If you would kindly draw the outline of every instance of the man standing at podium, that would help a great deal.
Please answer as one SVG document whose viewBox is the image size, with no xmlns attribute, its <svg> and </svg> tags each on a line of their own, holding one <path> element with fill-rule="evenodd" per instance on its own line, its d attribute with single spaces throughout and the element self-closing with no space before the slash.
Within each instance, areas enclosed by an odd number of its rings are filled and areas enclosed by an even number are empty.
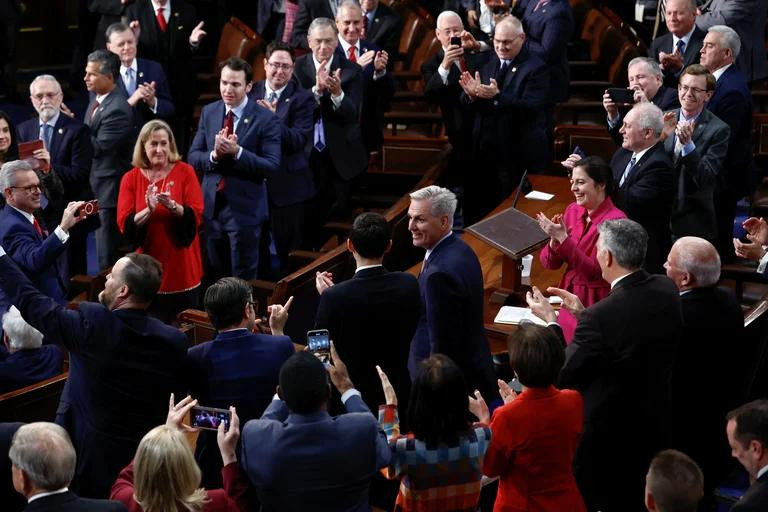
<svg viewBox="0 0 768 512">
<path fill-rule="evenodd" d="M 411 343 L 408 367 L 412 380 L 417 373 L 420 362 L 434 353 L 443 353 L 455 361 L 462 370 L 470 393 L 478 389 L 490 404 L 498 394 L 491 355 L 485 334 L 483 316 L 483 275 L 478 259 L 470 247 L 451 231 L 457 200 L 455 194 L 447 189 L 436 186 L 428 186 L 410 194 L 411 202 L 408 212 L 409 226 L 414 246 L 426 249 L 425 258 L 418 278 L 422 304 L 421 314 Z"/>
</svg>

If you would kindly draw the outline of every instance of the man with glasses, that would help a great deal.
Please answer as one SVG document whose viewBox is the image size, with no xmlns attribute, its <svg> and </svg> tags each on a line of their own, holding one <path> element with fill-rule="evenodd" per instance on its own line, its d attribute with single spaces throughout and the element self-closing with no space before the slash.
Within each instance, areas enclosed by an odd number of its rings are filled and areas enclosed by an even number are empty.
<svg viewBox="0 0 768 512">
<path fill-rule="evenodd" d="M 281 166 L 279 171 L 267 179 L 271 232 L 281 267 L 281 277 L 288 271 L 288 252 L 302 246 L 304 241 L 305 206 L 316 192 L 306 150 L 307 144 L 312 140 L 315 103 L 312 93 L 302 88 L 293 77 L 295 59 L 293 49 L 286 43 L 276 41 L 268 44 L 265 61 L 266 79 L 255 83 L 249 95 L 252 100 L 275 113 L 280 122 L 280 132 L 282 152 Z"/>
<path fill-rule="evenodd" d="M 30 101 L 39 115 L 18 125 L 19 142 L 43 141 L 43 148 L 36 151 L 34 156 L 43 162 L 40 174 L 50 174 L 62 182 L 63 194 L 58 201 L 49 201 L 42 209 L 44 223 L 50 232 L 55 228 L 68 202 L 93 199 L 93 195 L 88 179 L 93 157 L 89 131 L 86 125 L 61 111 L 63 96 L 60 84 L 52 75 L 39 75 L 30 83 Z M 97 227 L 90 222 L 74 229 L 67 245 L 69 275 L 86 274 L 86 232 Z"/>
<path fill-rule="evenodd" d="M 464 91 L 462 99 L 467 108 L 475 112 L 473 136 L 473 156 L 482 173 L 466 183 L 465 221 L 470 224 L 480 219 L 509 195 L 518 184 L 524 171 L 535 173 L 545 170 L 551 160 L 546 132 L 546 116 L 543 108 L 550 103 L 549 94 L 550 74 L 548 66 L 525 47 L 525 34 L 520 21 L 512 15 L 497 23 L 493 41 L 495 53 L 490 55 L 485 64 L 473 75 L 466 71 L 461 75 L 460 84 Z"/>
<path fill-rule="evenodd" d="M 6 204 L 0 212 L 0 243 L 38 289 L 62 305 L 66 302 L 67 284 L 67 273 L 64 267 L 65 259 L 61 257 L 65 251 L 70 229 L 85 217 L 77 215 L 77 211 L 82 202 L 71 202 L 65 208 L 59 224 L 51 234 L 34 214 L 40 205 L 42 195 L 40 180 L 30 164 L 25 161 L 16 160 L 4 164 L 0 170 L 0 184 Z M 8 298 L 0 290 L 0 311 L 5 312 L 10 305 Z"/>
<path fill-rule="evenodd" d="M 676 193 L 671 219 L 671 227 L 673 239 L 685 236 L 698 236 L 716 244 L 718 234 L 714 203 L 714 192 L 722 171 L 723 164 L 728 148 L 730 129 L 726 124 L 705 108 L 714 91 L 716 83 L 714 76 L 703 66 L 695 63 L 684 70 L 679 80 L 678 93 L 681 108 L 664 114 L 665 125 L 663 132 L 665 149 L 672 159 L 675 173 Z"/>
</svg>

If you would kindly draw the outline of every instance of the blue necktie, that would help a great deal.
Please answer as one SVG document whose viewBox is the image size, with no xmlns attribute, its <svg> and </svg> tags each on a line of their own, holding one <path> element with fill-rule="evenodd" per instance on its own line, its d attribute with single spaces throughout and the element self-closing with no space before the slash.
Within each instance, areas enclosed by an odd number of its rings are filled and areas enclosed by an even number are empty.
<svg viewBox="0 0 768 512">
<path fill-rule="evenodd" d="M 681 39 L 679 39 L 676 45 L 677 50 L 679 51 L 680 55 L 684 55 L 685 49 L 685 42 Z"/>
<path fill-rule="evenodd" d="M 324 138 L 324 128 L 323 124 L 322 117 L 319 117 L 315 124 L 314 131 L 314 147 L 318 152 L 322 152 L 326 146 Z"/>
<path fill-rule="evenodd" d="M 630 174 L 634 166 L 635 166 L 636 158 L 633 156 L 626 167 L 624 172 L 621 177 L 619 185 L 622 186 Z"/>
<path fill-rule="evenodd" d="M 125 85 L 126 91 L 129 97 L 135 92 L 136 88 L 136 84 L 133 75 L 133 68 L 127 68 L 125 73 L 126 77 Z"/>
<path fill-rule="evenodd" d="M 277 95 L 273 90 L 268 96 L 267 100 L 270 104 L 274 103 L 277 99 Z"/>
<path fill-rule="evenodd" d="M 41 139 L 43 140 L 45 149 L 50 150 L 51 139 L 52 133 L 52 126 L 46 123 L 41 125 L 40 133 L 41 135 Z"/>
</svg>

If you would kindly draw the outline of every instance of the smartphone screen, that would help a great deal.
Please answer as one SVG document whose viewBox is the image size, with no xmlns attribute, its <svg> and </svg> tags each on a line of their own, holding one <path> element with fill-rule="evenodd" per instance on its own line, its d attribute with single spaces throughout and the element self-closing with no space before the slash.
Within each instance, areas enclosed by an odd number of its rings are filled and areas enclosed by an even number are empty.
<svg viewBox="0 0 768 512">
<path fill-rule="evenodd" d="M 223 422 L 225 431 L 229 430 L 230 418 L 230 411 L 226 409 L 221 409 L 199 406 L 195 406 L 190 411 L 190 420 L 191 426 L 208 430 L 218 430 L 219 425 Z"/>
<path fill-rule="evenodd" d="M 319 330 L 312 330 L 307 333 L 307 341 L 309 350 L 321 360 L 325 364 L 330 364 L 330 341 L 329 332 L 325 329 L 321 329 Z"/>
<path fill-rule="evenodd" d="M 450 45 L 453 45 L 461 47 L 462 46 L 461 41 L 461 37 L 455 36 L 450 38 Z"/>
</svg>

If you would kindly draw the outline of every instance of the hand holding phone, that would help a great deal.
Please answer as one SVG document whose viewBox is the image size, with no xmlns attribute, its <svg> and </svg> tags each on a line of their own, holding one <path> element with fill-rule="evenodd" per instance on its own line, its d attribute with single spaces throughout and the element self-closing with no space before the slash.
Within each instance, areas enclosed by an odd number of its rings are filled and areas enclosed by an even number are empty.
<svg viewBox="0 0 768 512">
<path fill-rule="evenodd" d="M 226 432 L 229 428 L 231 420 L 230 410 L 199 406 L 193 406 L 190 411 L 190 423 L 192 427 L 216 431 L 219 429 L 219 425 L 223 423 Z"/>
<path fill-rule="evenodd" d="M 330 365 L 330 339 L 328 329 L 319 329 L 317 330 L 311 330 L 307 332 L 307 337 L 308 349 L 326 365 Z"/>
<path fill-rule="evenodd" d="M 635 93 L 634 89 L 618 88 L 610 88 L 606 90 L 608 95 L 614 103 L 618 104 L 622 104 L 631 105 L 635 103 Z"/>
</svg>

